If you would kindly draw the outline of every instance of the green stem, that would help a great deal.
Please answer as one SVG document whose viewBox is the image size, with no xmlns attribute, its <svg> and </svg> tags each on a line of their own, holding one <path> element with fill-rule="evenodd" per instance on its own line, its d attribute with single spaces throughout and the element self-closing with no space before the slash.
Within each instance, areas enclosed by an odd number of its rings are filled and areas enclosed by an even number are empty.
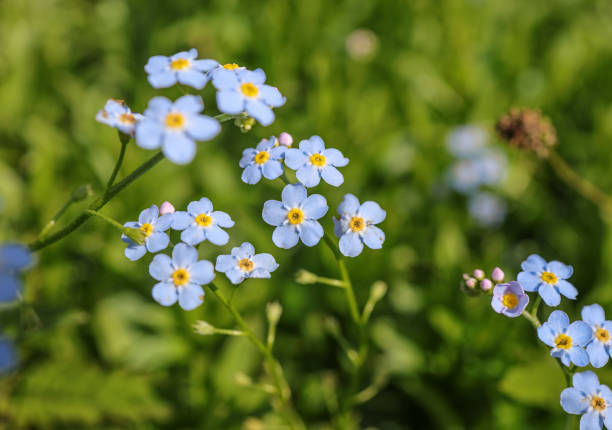
<svg viewBox="0 0 612 430">
<path fill-rule="evenodd" d="M 344 285 L 348 304 L 352 319 L 358 327 L 362 327 L 362 322 L 351 281 L 345 262 L 333 240 L 326 233 L 323 238 L 325 242 L 335 255 Z"/>
<path fill-rule="evenodd" d="M 124 228 L 124 226 L 115 220 L 97 211 L 96 211 L 89 209 L 85 211 L 86 213 L 92 216 L 96 216 L 100 218 L 114 227 L 118 229 L 123 232 Z"/>
<path fill-rule="evenodd" d="M 540 327 L 542 325 L 537 317 L 538 316 L 533 315 L 530 313 L 526 311 L 523 311 L 521 315 L 527 319 L 533 326 L 536 329 Z"/>
<path fill-rule="evenodd" d="M 317 276 L 316 278 L 316 282 L 314 283 L 319 283 L 339 288 L 346 288 L 347 286 L 345 282 L 345 281 L 340 280 L 331 278 Z"/>
<path fill-rule="evenodd" d="M 123 161 L 129 139 L 121 139 L 121 146 L 119 156 L 109 179 L 106 186 L 106 191 L 108 191 L 113 185 L 118 173 Z"/>
<path fill-rule="evenodd" d="M 218 328 L 214 327 L 214 333 L 219 334 L 235 336 L 243 336 L 247 334 L 244 331 L 227 329 Z"/>
<path fill-rule="evenodd" d="M 286 185 L 290 185 L 291 183 L 289 179 L 287 177 L 285 173 L 286 172 L 283 172 L 280 177 L 280 178 Z"/>
</svg>

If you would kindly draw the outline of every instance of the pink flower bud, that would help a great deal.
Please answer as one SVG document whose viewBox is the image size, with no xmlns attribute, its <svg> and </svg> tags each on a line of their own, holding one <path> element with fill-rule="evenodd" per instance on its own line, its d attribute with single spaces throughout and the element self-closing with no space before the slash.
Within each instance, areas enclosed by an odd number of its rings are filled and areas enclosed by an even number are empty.
<svg viewBox="0 0 612 430">
<path fill-rule="evenodd" d="M 498 283 L 503 282 L 505 275 L 503 271 L 498 267 L 495 267 L 492 272 L 491 277 L 494 282 Z"/>
<path fill-rule="evenodd" d="M 279 135 L 278 140 L 279 144 L 286 147 L 290 148 L 293 142 L 293 139 L 291 135 L 285 132 L 283 132 Z"/>
<path fill-rule="evenodd" d="M 466 281 L 470 278 L 470 277 L 471 276 L 466 273 L 465 272 L 462 276 L 463 280 Z"/>
<path fill-rule="evenodd" d="M 160 215 L 163 215 L 176 212 L 174 207 L 170 202 L 166 201 L 165 201 L 161 204 L 160 208 L 160 212 L 159 210 Z"/>
<path fill-rule="evenodd" d="M 484 291 L 488 291 L 492 288 L 493 284 L 492 281 L 486 278 L 480 281 L 480 288 Z"/>
<path fill-rule="evenodd" d="M 479 269 L 475 269 L 473 273 L 473 275 L 476 279 L 481 280 L 485 277 L 485 274 L 483 270 Z"/>
<path fill-rule="evenodd" d="M 467 287 L 471 288 L 471 289 L 475 288 L 477 281 L 477 280 L 473 278 L 469 278 L 466 282 Z"/>
</svg>

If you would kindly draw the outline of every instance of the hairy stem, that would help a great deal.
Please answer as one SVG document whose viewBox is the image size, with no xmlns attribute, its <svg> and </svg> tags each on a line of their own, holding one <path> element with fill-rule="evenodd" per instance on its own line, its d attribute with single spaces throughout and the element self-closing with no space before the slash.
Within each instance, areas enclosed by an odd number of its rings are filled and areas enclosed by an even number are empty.
<svg viewBox="0 0 612 430">
<path fill-rule="evenodd" d="M 121 146 L 119 156 L 106 186 L 106 190 L 110 189 L 114 183 L 120 168 L 123 162 L 124 157 L 129 139 L 122 139 L 120 136 L 121 142 Z"/>
</svg>

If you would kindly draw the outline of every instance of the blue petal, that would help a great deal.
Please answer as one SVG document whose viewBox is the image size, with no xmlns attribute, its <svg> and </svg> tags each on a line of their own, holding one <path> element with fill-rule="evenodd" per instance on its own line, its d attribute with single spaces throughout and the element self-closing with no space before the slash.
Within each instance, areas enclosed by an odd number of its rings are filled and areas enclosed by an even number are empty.
<svg viewBox="0 0 612 430">
<path fill-rule="evenodd" d="M 541 279 L 537 276 L 529 272 L 520 272 L 517 276 L 517 280 L 525 290 L 531 292 L 537 291 L 539 287 L 542 283 Z"/>
<path fill-rule="evenodd" d="M 551 325 L 547 323 L 543 323 L 537 330 L 537 334 L 539 339 L 544 343 L 549 346 L 554 347 L 555 345 L 555 341 L 558 331 L 552 329 Z"/>
<path fill-rule="evenodd" d="M 371 201 L 365 201 L 360 207 L 358 211 L 359 216 L 363 217 L 367 221 L 369 221 L 374 224 L 378 224 L 384 220 L 386 216 L 386 212 L 380 207 L 378 203 Z"/>
<path fill-rule="evenodd" d="M 242 156 L 242 157 L 239 162 L 239 166 L 242 168 L 246 167 L 254 162 L 254 158 L 258 152 L 258 151 L 252 148 L 248 148 L 243 151 Z"/>
<path fill-rule="evenodd" d="M 595 340 L 589 344 L 586 349 L 589 356 L 589 360 L 593 367 L 598 368 L 602 367 L 607 363 L 609 359 L 609 355 L 604 344 L 596 340 Z"/>
<path fill-rule="evenodd" d="M 266 279 L 271 278 L 271 276 L 270 272 L 264 269 L 260 268 L 259 269 L 255 269 L 248 273 L 248 277 L 251 278 L 262 279 Z"/>
<path fill-rule="evenodd" d="M 138 146 L 145 149 L 155 149 L 160 147 L 162 143 L 162 138 L 164 127 L 159 122 L 145 118 L 136 124 L 135 133 L 135 139 Z"/>
<path fill-rule="evenodd" d="M 543 258 L 536 254 L 532 254 L 526 260 L 521 263 L 521 266 L 524 271 L 536 273 L 540 272 L 545 270 L 547 263 Z"/>
<path fill-rule="evenodd" d="M 219 255 L 216 260 L 215 270 L 219 272 L 225 272 L 236 266 L 236 259 L 231 255 Z"/>
<path fill-rule="evenodd" d="M 271 150 L 274 146 L 275 142 L 275 138 L 273 137 L 269 139 L 263 139 L 258 143 L 256 147 L 257 151 L 262 151 Z"/>
<path fill-rule="evenodd" d="M 573 346 L 575 347 L 570 348 L 568 352 L 570 356 L 571 361 L 576 365 L 582 367 L 589 365 L 589 356 L 584 348 L 577 346 Z"/>
<path fill-rule="evenodd" d="M 363 247 L 363 243 L 360 237 L 357 233 L 351 232 L 346 232 L 340 239 L 339 244 L 339 248 L 342 254 L 349 257 L 355 257 L 362 253 Z"/>
<path fill-rule="evenodd" d="M 274 231 L 272 238 L 275 245 L 279 247 L 279 248 L 288 249 L 294 246 L 298 243 L 299 237 L 299 233 L 295 227 L 290 225 L 278 226 Z"/>
<path fill-rule="evenodd" d="M 604 424 L 607 429 L 612 429 L 612 413 L 609 412 L 609 411 L 603 416 L 604 422 Z M 608 401 L 608 406 L 611 402 L 612 403 L 611 401 Z"/>
<path fill-rule="evenodd" d="M 302 167 L 308 162 L 308 158 L 306 154 L 301 150 L 294 148 L 289 148 L 285 153 L 285 163 L 290 169 L 296 170 Z"/>
<path fill-rule="evenodd" d="M 188 213 L 183 211 L 178 211 L 173 214 L 172 225 L 173 230 L 183 230 L 194 224 L 194 217 Z"/>
<path fill-rule="evenodd" d="M 316 221 L 310 220 L 306 220 L 301 224 L 300 237 L 303 243 L 307 246 L 311 247 L 316 245 L 320 241 L 323 236 L 324 232 L 322 226 Z"/>
<path fill-rule="evenodd" d="M 206 236 L 203 228 L 197 225 L 193 225 L 185 229 L 181 234 L 181 240 L 186 243 L 190 245 L 195 245 L 200 243 L 205 240 Z"/>
<path fill-rule="evenodd" d="M 580 430 L 602 430 L 602 425 L 600 415 L 598 412 L 593 411 L 587 413 L 583 415 L 580 421 Z"/>
<path fill-rule="evenodd" d="M 560 279 L 565 279 L 569 278 L 573 274 L 573 270 L 572 266 L 566 265 L 558 261 L 550 261 L 547 266 L 547 270 L 553 273 Z"/>
<path fill-rule="evenodd" d="M 562 279 L 557 282 L 555 286 L 560 293 L 564 296 L 568 298 L 573 300 L 577 298 L 578 293 L 577 289 L 570 283 L 567 281 Z"/>
<path fill-rule="evenodd" d="M 154 73 L 148 75 L 148 80 L 152 87 L 159 89 L 160 88 L 167 88 L 177 83 L 176 73 L 169 71 L 164 71 L 162 72 Z"/>
<path fill-rule="evenodd" d="M 543 283 L 538 290 L 540 295 L 545 303 L 549 306 L 554 307 L 559 306 L 561 299 L 560 295 L 553 286 L 549 285 L 550 284 Z"/>
<path fill-rule="evenodd" d="M 219 90 L 216 96 L 217 102 L 217 106 L 220 111 L 224 113 L 231 114 L 239 114 L 245 110 L 245 103 L 244 98 L 241 94 L 236 91 L 230 90 Z"/>
<path fill-rule="evenodd" d="M 19 280 L 16 277 L 9 273 L 4 273 L 0 272 L 0 302 L 11 302 L 17 299 L 20 286 Z"/>
<path fill-rule="evenodd" d="M 184 287 L 179 290 L 178 296 L 179 302 L 179 306 L 185 310 L 189 311 L 194 309 L 201 305 L 203 301 L 204 296 L 204 292 L 201 286 L 194 284 L 189 283 Z"/>
<path fill-rule="evenodd" d="M 385 235 L 383 231 L 379 228 L 372 225 L 373 226 L 368 226 L 362 235 L 364 244 L 372 249 L 381 249 L 383 244 L 385 240 Z"/>
<path fill-rule="evenodd" d="M 274 226 L 278 226 L 282 224 L 287 218 L 288 211 L 286 210 L 281 202 L 274 200 L 269 200 L 264 203 L 262 214 L 263 220 L 268 224 Z"/>
<path fill-rule="evenodd" d="M 320 172 L 318 168 L 310 164 L 306 164 L 306 165 L 298 169 L 296 175 L 297 179 L 306 187 L 313 187 L 318 185 L 320 181 L 321 176 Z"/>
<path fill-rule="evenodd" d="M 274 113 L 271 108 L 266 105 L 262 102 L 258 100 L 246 100 L 245 109 L 248 114 L 259 122 L 262 126 L 266 126 L 270 125 L 274 121 L 275 117 Z"/>
<path fill-rule="evenodd" d="M 204 108 L 203 100 L 200 96 L 190 95 L 184 95 L 176 100 L 173 105 L 174 109 L 183 113 L 187 113 L 196 114 L 202 111 Z"/>
<path fill-rule="evenodd" d="M 346 194 L 343 200 L 338 207 L 338 212 L 340 215 L 347 214 L 351 215 L 356 214 L 360 207 L 359 200 L 352 194 Z"/>
<path fill-rule="evenodd" d="M 236 73 L 239 79 L 243 82 L 250 82 L 254 84 L 259 85 L 264 83 L 266 78 L 264 71 L 259 68 L 253 71 L 245 69 L 236 69 Z"/>
<path fill-rule="evenodd" d="M 263 169 L 263 174 L 266 179 L 272 180 L 277 178 L 282 175 L 283 171 L 282 164 L 278 161 L 274 160 L 270 160 L 264 164 Z"/>
<path fill-rule="evenodd" d="M 212 139 L 220 133 L 221 129 L 221 125 L 216 119 L 203 115 L 191 115 L 188 119 L 186 129 L 187 132 L 190 136 L 199 141 L 207 141 Z"/>
<path fill-rule="evenodd" d="M 207 284 L 211 282 L 215 277 L 214 269 L 212 263 L 206 260 L 202 260 L 194 263 L 190 266 L 190 281 L 199 284 Z"/>
<path fill-rule="evenodd" d="M 591 371 L 585 371 L 583 372 L 575 373 L 572 380 L 574 387 L 588 395 L 594 394 L 598 389 L 600 385 L 599 379 L 595 373 Z"/>
<path fill-rule="evenodd" d="M 198 201 L 194 201 L 189 203 L 187 208 L 189 213 L 196 216 L 202 214 L 207 214 L 213 210 L 213 205 L 209 198 L 203 197 Z"/>
<path fill-rule="evenodd" d="M 349 159 L 344 157 L 342 153 L 338 150 L 334 148 L 330 148 L 323 151 L 323 155 L 325 156 L 327 163 L 337 167 L 342 167 L 348 165 Z"/>
<path fill-rule="evenodd" d="M 193 66 L 194 69 L 205 72 L 208 72 L 214 69 L 219 65 L 217 61 L 210 59 L 201 59 L 199 60 L 195 60 L 192 62 Z"/>
<path fill-rule="evenodd" d="M 275 271 L 279 266 L 272 255 L 268 253 L 262 253 L 253 256 L 252 260 L 256 269 L 263 269 L 269 272 Z"/>
<path fill-rule="evenodd" d="M 225 274 L 232 284 L 236 285 L 242 282 L 245 278 L 245 273 L 236 267 L 233 268 L 225 272 Z"/>
<path fill-rule="evenodd" d="M 229 240 L 229 236 L 227 232 L 226 232 L 216 225 L 212 225 L 206 229 L 206 238 L 212 243 L 219 246 L 227 244 Z"/>
<path fill-rule="evenodd" d="M 169 280 L 172 276 L 174 269 L 170 257 L 164 254 L 157 254 L 153 259 L 149 266 L 149 272 L 151 276 L 155 279 L 159 281 L 165 281 Z"/>
<path fill-rule="evenodd" d="M 146 254 L 146 247 L 143 245 L 131 244 L 125 249 L 124 253 L 126 257 L 132 261 L 135 261 L 139 259 Z"/>
<path fill-rule="evenodd" d="M 234 89 L 238 86 L 239 82 L 238 78 L 236 74 L 233 70 L 229 70 L 221 68 L 214 71 L 212 83 L 220 91 L 216 94 L 219 94 L 223 90 Z"/>
<path fill-rule="evenodd" d="M 174 218 L 174 213 L 168 213 L 163 215 L 156 220 L 154 224 L 154 230 L 157 231 L 162 232 L 167 230 L 172 225 Z"/>
<path fill-rule="evenodd" d="M 175 54 L 170 57 L 171 60 L 181 59 L 185 59 L 190 60 L 195 59 L 197 56 L 197 50 L 193 48 L 188 51 L 181 51 Z"/>
<path fill-rule="evenodd" d="M 563 390 L 561 394 L 561 405 L 565 412 L 572 414 L 582 414 L 587 411 L 588 407 L 588 400 L 581 391 L 575 388 L 571 387 Z"/>
<path fill-rule="evenodd" d="M 17 354 L 13 342 L 5 339 L 0 338 L 0 372 L 5 372 L 9 371 L 14 368 L 17 362 Z"/>
<path fill-rule="evenodd" d="M 152 98 L 149 102 L 147 108 L 145 112 L 145 117 L 158 118 L 162 118 L 172 109 L 173 103 L 167 98 L 162 96 L 158 96 Z"/>
<path fill-rule="evenodd" d="M 278 88 L 266 85 L 260 85 L 259 89 L 261 97 L 267 105 L 274 107 L 279 107 L 284 105 L 287 99 L 279 92 Z"/>
<path fill-rule="evenodd" d="M 593 326 L 602 326 L 605 320 L 605 316 L 604 309 L 598 304 L 594 304 L 592 305 L 582 307 L 581 315 L 583 320 L 587 323 Z"/>
<path fill-rule="evenodd" d="M 554 310 L 550 315 L 547 322 L 550 326 L 553 331 L 557 333 L 562 333 L 569 327 L 570 321 L 568 316 L 565 312 L 558 310 Z"/>
<path fill-rule="evenodd" d="M 580 346 L 585 346 L 592 338 L 592 330 L 590 326 L 586 323 L 582 321 L 575 321 L 568 327 L 567 334 L 573 339 L 573 343 Z"/>
<path fill-rule="evenodd" d="M 324 216 L 328 212 L 328 207 L 326 199 L 322 195 L 314 194 L 308 197 L 307 197 L 302 206 L 303 211 L 306 219 L 318 219 Z"/>
<path fill-rule="evenodd" d="M 202 72 L 195 70 L 185 70 L 177 73 L 177 78 L 178 82 L 184 85 L 190 86 L 196 89 L 202 89 L 206 84 L 208 80 L 206 75 Z"/>
<path fill-rule="evenodd" d="M 341 220 L 339 220 L 334 217 L 332 217 L 332 218 L 334 225 L 334 233 L 338 238 L 341 237 L 348 228 L 347 224 Z"/>
<path fill-rule="evenodd" d="M 251 258 L 255 255 L 255 250 L 252 244 L 248 242 L 244 242 L 239 246 L 241 247 L 236 247 L 232 249 L 232 255 L 238 259 L 239 260 L 245 258 Z"/>
<path fill-rule="evenodd" d="M 564 366 L 569 367 L 571 363 L 570 359 L 570 355 L 564 350 L 559 350 L 555 352 L 557 353 L 551 351 L 551 356 L 556 357 L 554 358 L 559 358 Z"/>
<path fill-rule="evenodd" d="M 330 165 L 327 165 L 321 169 L 321 176 L 325 182 L 333 186 L 337 187 L 341 185 L 344 181 L 344 177 L 336 168 Z"/>
<path fill-rule="evenodd" d="M 242 181 L 248 184 L 252 185 L 258 183 L 260 180 L 262 175 L 260 166 L 256 164 L 253 164 L 246 167 L 243 171 L 241 177 Z"/>
<path fill-rule="evenodd" d="M 189 245 L 182 243 L 178 243 L 174 248 L 172 254 L 172 260 L 174 264 L 178 267 L 186 267 L 198 260 L 198 254 L 197 250 L 193 247 Z"/>
<path fill-rule="evenodd" d="M 154 73 L 158 73 L 162 71 L 167 70 L 170 64 L 170 59 L 165 56 L 158 55 L 156 56 L 150 57 L 145 67 L 145 71 L 149 74 Z"/>
<path fill-rule="evenodd" d="M 158 252 L 164 249 L 168 246 L 169 242 L 169 236 L 162 232 L 158 232 L 154 231 L 146 240 L 145 243 L 146 247 L 149 252 L 154 253 Z"/>
<path fill-rule="evenodd" d="M 315 135 L 306 140 L 302 140 L 299 144 L 299 148 L 306 153 L 310 155 L 317 153 L 321 153 L 325 150 L 325 146 L 323 141 L 320 136 Z"/>
<path fill-rule="evenodd" d="M 152 291 L 152 295 L 155 301 L 164 306 L 170 306 L 174 304 L 177 300 L 177 293 L 175 288 L 172 283 L 160 282 L 153 287 Z"/>
<path fill-rule="evenodd" d="M 289 184 L 284 187 L 281 194 L 282 202 L 287 206 L 293 208 L 298 206 L 305 200 L 307 196 L 307 192 L 304 186 L 300 184 Z"/>
<path fill-rule="evenodd" d="M 288 150 L 288 148 L 284 146 L 280 145 L 279 146 L 271 149 L 270 152 L 270 158 L 272 159 L 279 160 L 283 158 Z"/>
<path fill-rule="evenodd" d="M 4 269 L 19 270 L 23 269 L 32 264 L 33 259 L 32 255 L 28 249 L 22 245 L 18 244 L 6 244 L 0 248 L 0 270 Z"/>
<path fill-rule="evenodd" d="M 194 141 L 181 132 L 167 132 L 165 134 L 164 141 L 162 145 L 162 151 L 166 157 L 172 162 L 176 164 L 183 165 L 192 161 L 196 152 L 196 145 Z"/>
<path fill-rule="evenodd" d="M 215 223 L 221 227 L 228 228 L 232 228 L 235 224 L 235 223 L 227 213 L 220 211 L 213 211 L 210 216 Z"/>
<path fill-rule="evenodd" d="M 159 211 L 158 207 L 156 205 L 152 205 L 151 207 L 146 209 L 142 211 L 139 215 L 138 221 L 141 225 L 146 223 L 153 224 L 154 224 L 158 217 Z"/>
</svg>

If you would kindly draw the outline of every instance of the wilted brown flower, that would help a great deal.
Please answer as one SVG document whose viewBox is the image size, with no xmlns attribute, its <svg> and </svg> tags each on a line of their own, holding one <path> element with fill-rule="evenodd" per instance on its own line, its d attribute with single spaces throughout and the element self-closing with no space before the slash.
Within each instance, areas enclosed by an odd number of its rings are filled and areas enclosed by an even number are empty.
<svg viewBox="0 0 612 430">
<path fill-rule="evenodd" d="M 547 157 L 549 150 L 557 144 L 557 138 L 556 131 L 550 120 L 541 114 L 540 110 L 520 109 L 512 109 L 509 113 L 502 116 L 496 124 L 496 128 L 501 138 L 505 140 L 511 145 L 527 150 L 534 151 L 539 157 L 543 158 Z"/>
</svg>

